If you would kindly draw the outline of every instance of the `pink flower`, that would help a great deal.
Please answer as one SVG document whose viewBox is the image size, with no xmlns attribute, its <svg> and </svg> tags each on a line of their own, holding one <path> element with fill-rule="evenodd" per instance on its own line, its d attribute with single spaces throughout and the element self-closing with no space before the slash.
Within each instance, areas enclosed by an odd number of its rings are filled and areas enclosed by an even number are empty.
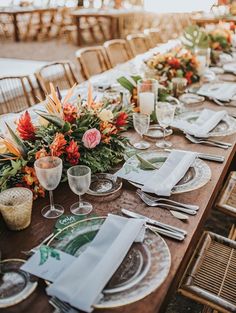
<svg viewBox="0 0 236 313">
<path fill-rule="evenodd" d="M 94 148 L 100 143 L 101 139 L 101 133 L 95 128 L 88 130 L 84 133 L 82 140 L 83 143 L 86 148 L 90 149 Z"/>
</svg>

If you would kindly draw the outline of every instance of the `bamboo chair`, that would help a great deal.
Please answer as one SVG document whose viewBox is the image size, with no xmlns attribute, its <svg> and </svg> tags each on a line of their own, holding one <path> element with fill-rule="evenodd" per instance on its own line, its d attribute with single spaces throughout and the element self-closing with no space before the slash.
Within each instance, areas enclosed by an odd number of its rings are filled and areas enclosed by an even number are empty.
<svg viewBox="0 0 236 313">
<path fill-rule="evenodd" d="M 228 235 L 228 239 L 218 235 L 206 232 L 190 263 L 189 268 L 185 274 L 179 290 L 182 294 L 205 305 L 204 309 L 204 313 L 208 313 L 212 312 L 217 313 L 217 311 L 224 312 L 236 312 L 236 255 L 236 225 L 233 224 Z M 228 177 L 222 189 L 216 202 L 216 208 L 229 216 L 236 217 L 236 172 L 232 171 Z"/>
<path fill-rule="evenodd" d="M 82 48 L 76 51 L 76 57 L 80 65 L 82 74 L 85 80 L 89 79 L 91 76 L 99 74 L 109 69 L 110 65 L 108 59 L 102 46 L 95 46 L 97 47 L 92 47 Z"/>
<path fill-rule="evenodd" d="M 193 300 L 201 303 L 211 308 L 205 308 L 205 312 L 210 312 L 211 309 L 216 310 L 223 313 L 236 312 L 236 245 L 235 241 L 211 232 L 205 232 L 202 237 L 194 253 L 180 284 L 179 291 L 181 294 Z"/>
<path fill-rule="evenodd" d="M 32 84 L 28 76 L 22 76 L 18 77 L 0 77 L 0 114 L 12 113 L 16 113 L 26 109 L 36 102 L 34 91 Z"/>
<path fill-rule="evenodd" d="M 127 44 L 126 40 L 120 39 L 113 39 L 115 40 L 110 40 L 105 42 L 103 46 L 104 46 L 105 49 L 110 63 L 112 67 L 114 67 L 118 64 L 120 64 L 128 61 L 133 57 L 132 53 Z"/>
<path fill-rule="evenodd" d="M 147 42 L 146 36 L 143 34 L 135 34 L 131 35 L 128 35 L 127 38 L 128 44 L 129 42 L 130 50 L 131 50 L 133 55 L 136 56 L 136 55 L 144 53 L 150 49 L 150 48 Z"/>
<path fill-rule="evenodd" d="M 50 82 L 51 82 L 60 89 L 62 90 L 71 88 L 75 83 L 78 83 L 78 80 L 73 70 L 70 62 L 68 61 L 60 61 L 52 63 L 51 63 L 44 66 L 39 69 L 35 74 L 35 75 L 40 86 L 44 94 L 50 93 L 50 85 L 49 87 Z"/>
<path fill-rule="evenodd" d="M 156 47 L 157 45 L 161 43 L 160 30 L 161 29 L 155 28 L 150 28 L 148 29 L 144 29 L 144 33 L 147 37 L 149 41 L 149 46 L 152 48 Z"/>
</svg>

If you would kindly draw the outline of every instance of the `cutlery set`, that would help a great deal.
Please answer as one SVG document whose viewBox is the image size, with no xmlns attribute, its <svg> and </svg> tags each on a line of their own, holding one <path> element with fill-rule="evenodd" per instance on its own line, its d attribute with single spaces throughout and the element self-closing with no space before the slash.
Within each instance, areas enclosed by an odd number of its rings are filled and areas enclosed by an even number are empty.
<svg viewBox="0 0 236 313">
<path fill-rule="evenodd" d="M 222 141 L 214 140 L 206 138 L 202 138 L 194 137 L 193 135 L 187 134 L 184 136 L 191 142 L 197 144 L 205 144 L 209 146 L 212 146 L 224 149 L 227 149 L 233 145 L 231 143 L 227 143 Z"/>
</svg>

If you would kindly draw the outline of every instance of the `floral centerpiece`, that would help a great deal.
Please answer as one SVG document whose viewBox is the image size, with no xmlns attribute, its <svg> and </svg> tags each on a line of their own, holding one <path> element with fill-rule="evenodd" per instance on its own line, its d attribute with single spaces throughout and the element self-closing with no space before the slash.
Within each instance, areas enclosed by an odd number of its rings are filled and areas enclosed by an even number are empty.
<svg viewBox="0 0 236 313">
<path fill-rule="evenodd" d="M 3 142 L 8 151 L 0 156 L 0 191 L 15 186 L 22 186 L 30 188 L 34 192 L 35 198 L 39 195 L 44 196 L 44 190 L 39 184 L 34 168 L 34 161 L 41 157 L 49 155 L 57 156 L 63 159 L 64 175 L 67 168 L 74 165 L 81 164 L 89 166 L 93 172 L 102 172 L 110 170 L 112 167 L 122 161 L 127 140 L 121 133 L 129 127 L 130 116 L 128 111 L 123 109 L 121 105 L 110 107 L 102 102 L 93 102 L 91 87 L 90 85 L 87 102 L 79 100 L 75 105 L 69 102 L 73 92 L 73 87 L 68 93 L 63 100 L 58 89 L 56 92 L 51 84 L 51 94 L 46 97 L 46 111 L 37 111 L 40 121 L 39 125 L 33 125 L 31 117 L 27 110 L 19 118 L 15 132 L 7 125 L 9 132 L 8 138 L 3 137 Z"/>
<path fill-rule="evenodd" d="M 231 53 L 232 51 L 232 32 L 228 29 L 226 29 L 222 27 L 219 27 L 209 32 L 210 42 L 210 48 L 214 50 L 223 52 L 227 53 Z"/>
<path fill-rule="evenodd" d="M 165 86 L 167 86 L 170 81 L 175 77 L 182 77 L 186 78 L 189 84 L 199 81 L 198 68 L 199 64 L 195 55 L 191 51 L 186 49 L 182 47 L 177 47 L 165 53 L 159 53 L 154 55 L 146 61 L 146 64 L 149 69 L 154 71 L 155 78 L 159 80 L 159 82 Z"/>
</svg>

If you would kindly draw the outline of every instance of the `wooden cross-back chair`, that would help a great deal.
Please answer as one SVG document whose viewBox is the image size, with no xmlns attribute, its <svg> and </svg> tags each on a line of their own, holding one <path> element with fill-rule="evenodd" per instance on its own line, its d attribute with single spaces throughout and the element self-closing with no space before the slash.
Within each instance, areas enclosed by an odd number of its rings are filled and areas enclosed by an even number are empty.
<svg viewBox="0 0 236 313">
<path fill-rule="evenodd" d="M 92 47 L 82 48 L 76 51 L 76 56 L 78 61 L 80 65 L 82 74 L 85 80 L 89 79 L 91 76 L 99 74 L 109 69 L 110 65 L 105 51 L 103 47 L 101 46 L 95 46 L 97 47 Z"/>
<path fill-rule="evenodd" d="M 189 298 L 205 305 L 203 311 L 204 312 L 211 313 L 224 312 L 222 313 L 236 312 L 236 227 L 233 223 L 227 238 L 211 232 L 205 232 L 200 241 L 191 259 L 180 284 L 179 291 L 180 293 Z M 225 184 L 222 189 L 216 203 L 216 208 L 229 216 L 236 218 L 236 172 L 231 172 L 227 179 Z"/>
<path fill-rule="evenodd" d="M 78 80 L 70 62 L 68 61 L 57 61 L 59 62 L 54 62 L 46 65 L 40 68 L 35 74 L 35 75 L 42 90 L 44 94 L 50 93 L 50 85 L 49 87 L 50 82 L 54 84 L 54 86 L 59 88 L 61 90 L 68 89 L 72 87 L 75 83 L 78 83 Z"/>
<path fill-rule="evenodd" d="M 149 45 L 148 44 L 146 36 L 143 34 L 132 34 L 127 36 L 127 40 L 128 42 L 133 55 L 136 56 L 136 55 L 144 53 L 150 49 Z"/>
<path fill-rule="evenodd" d="M 16 113 L 26 109 L 36 102 L 34 91 L 30 78 L 27 76 L 14 76 L 10 77 L 0 77 L 0 114 L 11 113 Z"/>
<path fill-rule="evenodd" d="M 104 45 L 109 61 L 112 67 L 114 67 L 118 64 L 120 64 L 129 61 L 133 56 L 133 55 L 128 45 L 126 40 L 120 39 L 113 39 L 115 40 L 110 40 L 105 42 Z"/>
<path fill-rule="evenodd" d="M 152 48 L 156 47 L 157 45 L 161 43 L 160 30 L 159 28 L 149 28 L 144 30 L 144 33 L 147 37 L 148 42 L 149 40 L 149 46 Z"/>
</svg>

